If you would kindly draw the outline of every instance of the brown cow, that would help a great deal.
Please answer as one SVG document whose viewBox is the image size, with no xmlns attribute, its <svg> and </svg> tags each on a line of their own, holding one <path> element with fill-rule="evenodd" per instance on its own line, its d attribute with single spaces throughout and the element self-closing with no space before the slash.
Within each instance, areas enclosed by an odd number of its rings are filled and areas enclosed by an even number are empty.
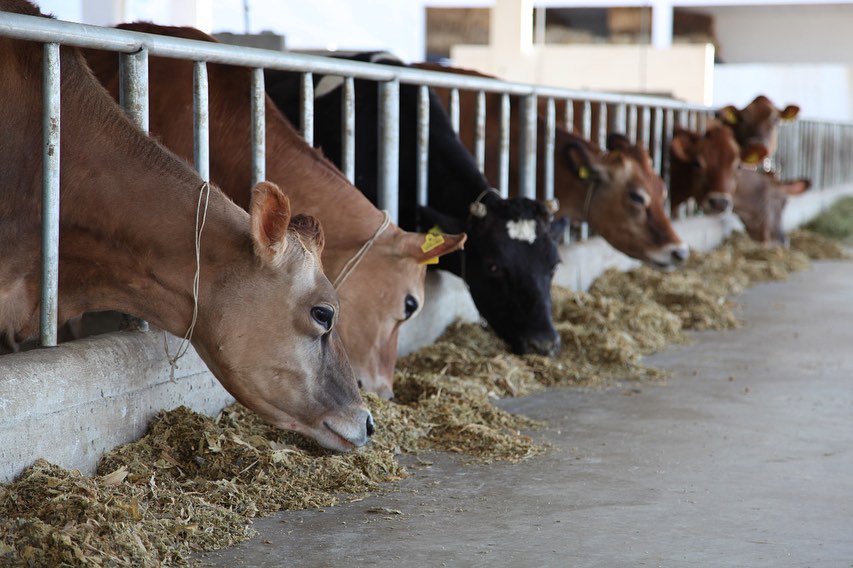
<svg viewBox="0 0 853 568">
<path fill-rule="evenodd" d="M 559 205 L 555 215 L 566 215 L 576 220 L 585 221 L 617 250 L 658 268 L 669 269 L 682 264 L 688 256 L 688 249 L 675 232 L 666 214 L 664 205 L 665 189 L 663 182 L 653 171 L 647 151 L 618 136 L 611 137 L 614 147 L 603 156 L 593 144 L 557 126 L 555 150 L 555 195 Z M 486 95 L 486 177 L 496 186 L 499 178 L 499 156 L 500 94 Z M 460 137 L 468 148 L 473 150 L 475 133 L 474 122 L 476 98 L 473 91 L 460 91 L 460 115 L 467 118 L 460 123 Z M 510 149 L 510 195 L 518 195 L 519 149 L 518 121 L 511 122 Z M 537 186 L 544 185 L 544 145 L 545 122 L 540 113 L 537 129 Z M 474 71 L 420 63 L 419 67 L 433 70 L 485 77 L 490 76 Z M 435 89 L 447 106 L 450 94 L 448 89 Z M 518 116 L 518 98 L 511 96 L 512 116 Z"/>
<path fill-rule="evenodd" d="M 718 116 L 722 122 L 731 128 L 738 143 L 744 151 L 742 157 L 748 156 L 748 146 L 753 143 L 760 144 L 767 148 L 767 159 L 772 158 L 776 152 L 778 140 L 778 127 L 781 121 L 793 120 L 798 114 L 800 109 L 795 105 L 789 105 L 782 109 L 777 109 L 766 96 L 759 95 L 752 102 L 741 110 L 731 105 L 724 107 L 718 112 Z"/>
<path fill-rule="evenodd" d="M 319 258 L 324 235 L 314 217 L 292 216 L 288 200 L 274 184 L 261 183 L 253 189 L 248 214 L 215 188 L 208 185 L 189 167 L 133 125 L 90 73 L 77 49 L 61 48 L 61 193 L 59 239 L 59 321 L 64 321 L 87 311 L 114 310 L 139 316 L 176 335 L 183 336 L 198 309 L 191 343 L 226 390 L 273 425 L 305 433 L 330 449 L 347 450 L 365 443 L 373 430 L 373 419 L 363 402 L 335 327 L 339 313 L 337 294 L 323 273 Z M 7 342 L 16 342 L 37 334 L 41 283 L 42 77 L 43 45 L 0 37 L 0 129 L 0 242 L 4 243 L 0 272 L 0 329 Z M 199 290 L 194 302 L 193 282 L 196 271 L 196 213 L 202 205 L 208 211 L 200 242 Z M 0 10 L 39 16 L 38 8 L 21 0 L 0 0 Z"/>
<path fill-rule="evenodd" d="M 734 195 L 733 211 L 740 219 L 751 238 L 759 242 L 787 246 L 788 241 L 783 224 L 783 213 L 788 197 L 802 193 L 810 187 L 810 181 L 804 179 L 782 183 L 772 173 L 745 169 L 740 169 L 737 175 L 737 190 Z"/>
<path fill-rule="evenodd" d="M 675 128 L 670 146 L 670 202 L 672 214 L 676 216 L 679 205 L 692 198 L 701 206 L 704 212 L 712 214 L 722 213 L 730 210 L 732 206 L 732 197 L 737 186 L 737 173 L 741 163 L 758 164 L 767 154 L 767 150 L 762 144 L 750 143 L 745 150 L 739 146 L 731 130 L 716 121 L 709 121 L 704 135 L 681 128 Z"/>
<path fill-rule="evenodd" d="M 424 253 L 425 235 L 402 231 L 393 223 L 382 231 L 383 215 L 317 151 L 311 148 L 267 98 L 266 103 L 266 177 L 281 186 L 290 198 L 295 211 L 315 215 L 327 230 L 323 259 L 326 275 L 337 284 L 341 303 L 340 333 L 360 383 L 367 390 L 391 398 L 399 326 L 419 311 L 424 299 L 425 262 L 462 247 L 465 235 L 443 235 L 444 243 Z M 250 182 L 250 69 L 219 64 L 208 64 L 211 177 L 239 206 L 248 207 Z M 150 91 L 150 129 L 165 145 L 187 159 L 193 156 L 192 115 L 192 62 L 153 57 L 149 61 Z M 86 55 L 93 70 L 114 97 L 118 96 L 117 56 L 111 53 L 91 51 Z M 118 26 L 124 29 L 215 42 L 212 37 L 192 28 L 180 28 L 136 23 Z M 361 257 L 358 250 L 375 236 L 375 240 Z M 351 270 L 346 266 L 353 258 L 359 263 Z"/>
</svg>

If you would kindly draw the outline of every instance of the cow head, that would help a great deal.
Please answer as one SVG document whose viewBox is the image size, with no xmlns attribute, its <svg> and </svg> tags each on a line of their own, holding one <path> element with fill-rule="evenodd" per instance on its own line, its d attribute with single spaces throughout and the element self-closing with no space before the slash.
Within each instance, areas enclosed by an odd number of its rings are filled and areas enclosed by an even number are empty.
<svg viewBox="0 0 853 568">
<path fill-rule="evenodd" d="M 502 199 L 495 191 L 489 191 L 471 205 L 469 218 L 465 220 L 453 218 L 426 207 L 421 211 L 426 219 L 454 232 L 464 230 L 470 237 L 463 257 L 462 275 L 468 285 L 477 308 L 499 337 L 508 343 L 513 352 L 520 354 L 533 353 L 554 356 L 560 351 L 560 339 L 551 320 L 551 283 L 556 267 L 560 260 L 556 244 L 568 224 L 566 219 L 554 220 L 543 204 L 526 198 Z"/>
<path fill-rule="evenodd" d="M 733 197 L 737 186 L 737 171 L 742 163 L 757 164 L 767 156 L 767 148 L 760 144 L 752 142 L 744 148 L 739 147 L 731 130 L 715 122 L 708 125 L 704 136 L 678 127 L 674 132 L 670 147 L 671 156 L 691 168 L 689 193 L 703 209 L 707 213 L 716 214 L 731 210 Z"/>
<path fill-rule="evenodd" d="M 741 170 L 738 174 L 738 186 L 734 201 L 734 212 L 741 220 L 746 231 L 753 240 L 766 244 L 773 244 L 787 246 L 788 240 L 784 230 L 783 219 L 784 208 L 790 195 L 797 195 L 807 190 L 810 186 L 810 181 L 805 179 L 784 183 L 777 180 L 773 174 L 761 171 Z"/>
<path fill-rule="evenodd" d="M 375 241 L 354 270 L 339 286 L 341 309 L 344 316 L 339 327 L 342 339 L 349 352 L 358 354 L 360 364 L 353 366 L 359 385 L 367 391 L 376 393 L 383 398 L 391 398 L 393 394 L 394 369 L 397 357 L 397 340 L 400 326 L 418 314 L 424 302 L 424 284 L 426 265 L 437 261 L 440 256 L 460 249 L 466 241 L 466 234 L 426 234 L 404 231 L 392 223 Z"/>
<path fill-rule="evenodd" d="M 780 122 L 794 119 L 799 113 L 799 106 L 789 105 L 783 109 L 777 109 L 766 96 L 759 95 L 752 102 L 741 110 L 731 105 L 722 108 L 718 113 L 719 119 L 733 131 L 736 139 L 743 149 L 742 155 L 746 161 L 749 144 L 759 144 L 767 148 L 767 155 L 772 157 L 776 151 L 778 139 L 778 127 Z"/>
<path fill-rule="evenodd" d="M 688 257 L 688 248 L 679 238 L 665 212 L 664 203 L 666 192 L 663 181 L 654 173 L 649 155 L 644 149 L 633 144 L 623 135 L 611 134 L 607 142 L 608 153 L 597 155 L 585 141 L 573 141 L 563 148 L 563 156 L 574 174 L 586 187 L 583 216 L 593 229 L 619 251 L 657 268 L 670 269 L 682 264 Z"/>
</svg>

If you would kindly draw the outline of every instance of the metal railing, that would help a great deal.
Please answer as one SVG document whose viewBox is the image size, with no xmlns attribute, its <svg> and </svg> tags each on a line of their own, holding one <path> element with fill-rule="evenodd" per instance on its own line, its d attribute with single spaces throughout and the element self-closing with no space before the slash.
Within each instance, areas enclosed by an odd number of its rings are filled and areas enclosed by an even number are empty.
<svg viewBox="0 0 853 568">
<path fill-rule="evenodd" d="M 399 91 L 401 84 L 420 85 L 418 111 L 417 203 L 426 205 L 428 193 L 429 86 L 451 89 L 449 114 L 456 130 L 459 124 L 459 90 L 476 92 L 474 156 L 481 170 L 485 162 L 486 93 L 501 94 L 499 134 L 500 146 L 498 189 L 505 197 L 508 193 L 511 107 L 510 96 L 520 97 L 520 195 L 543 200 L 554 196 L 554 128 L 565 127 L 604 147 L 608 132 L 621 132 L 648 148 L 655 169 L 667 180 L 668 141 L 675 125 L 702 130 L 714 109 L 651 96 L 597 93 L 506 82 L 495 79 L 249 48 L 99 27 L 8 13 L 0 13 L 0 36 L 45 43 L 44 92 L 44 256 L 41 323 L 41 344 L 56 345 L 58 270 L 59 196 L 59 45 L 117 51 L 120 55 L 120 103 L 142 129 L 148 130 L 148 56 L 194 60 L 194 163 L 202 178 L 209 179 L 207 62 L 237 65 L 252 68 L 252 182 L 265 179 L 264 68 L 303 72 L 301 99 L 303 135 L 309 142 L 313 139 L 313 73 L 337 75 L 345 77 L 342 111 L 342 171 L 351 182 L 355 171 L 355 111 L 353 78 L 380 81 L 379 193 L 377 206 L 398 220 Z M 853 125 L 801 120 L 782 128 L 778 161 L 785 176 L 810 177 L 817 188 L 853 180 L 853 164 L 844 150 L 853 138 Z M 544 101 L 545 126 L 544 184 L 536 188 L 536 157 L 538 101 Z M 563 115 L 557 118 L 556 102 L 565 103 Z"/>
</svg>

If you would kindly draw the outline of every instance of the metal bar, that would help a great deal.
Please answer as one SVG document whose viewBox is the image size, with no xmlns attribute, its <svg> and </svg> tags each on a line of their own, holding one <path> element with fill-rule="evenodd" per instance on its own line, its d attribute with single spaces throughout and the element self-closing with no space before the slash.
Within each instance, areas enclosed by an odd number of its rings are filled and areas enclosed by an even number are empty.
<svg viewBox="0 0 853 568">
<path fill-rule="evenodd" d="M 59 43 L 46 43 L 43 49 L 43 104 L 42 193 L 42 283 L 40 313 L 40 338 L 42 346 L 48 347 L 57 346 L 59 267 L 60 171 L 60 54 Z"/>
<path fill-rule="evenodd" d="M 651 152 L 651 142 L 652 138 L 651 131 L 651 109 L 647 106 L 642 107 L 641 120 L 642 136 L 640 140 L 642 145 Z"/>
<path fill-rule="evenodd" d="M 638 110 L 637 105 L 632 104 L 628 106 L 628 119 L 627 123 L 628 135 L 629 140 L 634 144 L 636 144 L 638 139 Z"/>
<path fill-rule="evenodd" d="M 399 95 L 400 85 L 397 80 L 379 83 L 379 126 L 378 169 L 379 173 L 378 196 L 378 208 L 388 211 L 392 222 L 398 223 L 399 211 L 399 198 L 398 194 L 399 176 Z"/>
<path fill-rule="evenodd" d="M 264 73 L 262 68 L 253 68 L 251 75 L 251 122 L 252 172 L 252 186 L 266 178 L 265 170 L 266 160 L 265 102 Z"/>
<path fill-rule="evenodd" d="M 460 128 L 460 111 L 459 90 L 455 88 L 450 89 L 449 112 L 449 116 L 452 128 L 457 135 L 458 135 Z"/>
<path fill-rule="evenodd" d="M 478 169 L 482 172 L 485 170 L 486 140 L 486 97 L 484 91 L 478 91 L 476 102 L 476 122 L 475 126 L 474 153 Z"/>
<path fill-rule="evenodd" d="M 608 120 L 608 114 L 607 103 L 603 102 L 599 102 L 598 143 L 601 149 L 606 148 L 606 141 L 609 127 Z"/>
<path fill-rule="evenodd" d="M 555 165 L 556 116 L 555 103 L 554 98 L 548 98 L 546 102 L 546 114 L 544 138 L 544 191 L 543 198 L 549 200 L 554 198 L 554 187 L 555 179 L 554 175 Z"/>
<path fill-rule="evenodd" d="M 654 133 L 649 143 L 652 154 L 653 163 L 655 171 L 657 171 L 659 175 L 663 176 L 663 149 L 666 142 L 664 135 L 664 113 L 660 107 L 654 107 Z"/>
<path fill-rule="evenodd" d="M 354 183 L 355 177 L 355 90 L 353 77 L 345 77 L 343 87 L 342 110 L 342 130 L 341 137 L 342 141 L 341 154 L 342 161 L 341 170 L 350 183 Z"/>
<path fill-rule="evenodd" d="M 564 113 L 565 128 L 570 132 L 575 132 L 574 123 L 574 107 L 573 100 L 569 99 L 565 99 L 565 115 Z"/>
<path fill-rule="evenodd" d="M 624 133 L 627 137 L 628 134 L 627 119 L 627 108 L 625 104 L 617 104 L 615 110 L 614 123 L 613 127 L 613 131 Z"/>
<path fill-rule="evenodd" d="M 499 193 L 503 198 L 507 198 L 509 194 L 510 143 L 511 127 L 511 108 L 509 94 L 502 94 L 501 99 L 500 130 L 499 159 Z"/>
<path fill-rule="evenodd" d="M 428 189 L 429 141 L 429 132 L 430 128 L 429 111 L 430 107 L 429 100 L 429 87 L 421 85 L 418 89 L 417 143 L 417 205 L 424 206 L 428 204 Z"/>
<path fill-rule="evenodd" d="M 144 48 L 137 52 L 130 54 L 123 53 L 119 55 L 119 101 L 126 114 L 145 132 L 149 131 L 148 77 L 148 50 Z"/>
<path fill-rule="evenodd" d="M 194 141 L 194 164 L 201 178 L 210 182 L 209 159 L 209 102 L 207 66 L 205 62 L 194 61 L 193 88 Z"/>
<path fill-rule="evenodd" d="M 305 72 L 301 75 L 300 92 L 300 113 L 301 133 L 308 145 L 313 147 L 314 133 L 314 97 L 313 74 L 310 72 Z"/>
<path fill-rule="evenodd" d="M 590 100 L 583 100 L 582 117 L 582 137 L 587 140 L 591 140 L 592 132 L 592 106 Z"/>
<path fill-rule="evenodd" d="M 520 159 L 519 170 L 520 174 L 519 185 L 519 196 L 536 199 L 536 147 L 537 125 L 537 100 L 536 95 L 528 95 L 522 99 L 522 110 L 520 119 Z"/>
</svg>

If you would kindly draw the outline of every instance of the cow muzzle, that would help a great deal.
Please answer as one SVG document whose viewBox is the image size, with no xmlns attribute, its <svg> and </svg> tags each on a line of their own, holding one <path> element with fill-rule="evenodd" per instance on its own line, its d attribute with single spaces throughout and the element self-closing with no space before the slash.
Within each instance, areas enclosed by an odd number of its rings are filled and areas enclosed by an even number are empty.
<svg viewBox="0 0 853 568">
<path fill-rule="evenodd" d="M 561 347 L 561 340 L 558 333 L 554 332 L 547 335 L 538 335 L 521 339 L 521 354 L 536 354 L 550 357 L 554 357 L 559 354 Z"/>
<path fill-rule="evenodd" d="M 733 206 L 733 201 L 730 195 L 719 192 L 711 192 L 706 198 L 702 205 L 707 212 L 711 214 L 720 214 L 730 212 Z"/>
</svg>

